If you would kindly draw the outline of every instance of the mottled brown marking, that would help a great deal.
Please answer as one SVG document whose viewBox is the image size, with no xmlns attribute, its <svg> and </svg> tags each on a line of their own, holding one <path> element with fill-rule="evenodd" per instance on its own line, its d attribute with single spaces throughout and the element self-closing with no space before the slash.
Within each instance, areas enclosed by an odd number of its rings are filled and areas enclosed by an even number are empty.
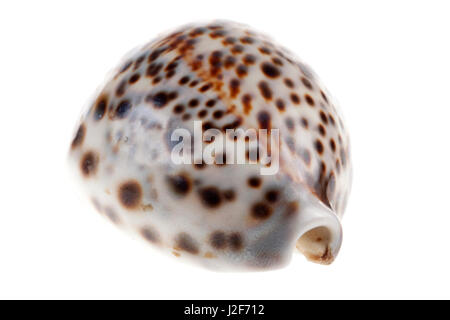
<svg viewBox="0 0 450 320">
<path fill-rule="evenodd" d="M 271 128 L 271 118 L 270 114 L 266 111 L 260 111 L 258 114 L 258 119 L 259 125 L 261 129 L 265 129 L 270 130 Z"/>
<path fill-rule="evenodd" d="M 267 100 L 271 100 L 272 98 L 272 91 L 269 86 L 269 84 L 265 81 L 260 81 L 258 85 L 258 87 L 263 97 Z"/>
<path fill-rule="evenodd" d="M 97 172 L 99 160 L 99 156 L 93 151 L 87 151 L 83 156 L 80 163 L 80 168 L 84 176 L 87 177 L 93 176 Z"/>
<path fill-rule="evenodd" d="M 187 174 L 185 173 L 181 173 L 179 174 L 165 177 L 171 191 L 179 196 L 185 196 L 190 192 L 192 185 L 191 180 Z"/>
<path fill-rule="evenodd" d="M 75 148 L 82 145 L 84 138 L 86 134 L 86 128 L 84 124 L 80 124 L 80 125 L 72 141 L 71 147 L 74 148 Z"/>
<path fill-rule="evenodd" d="M 233 233 L 231 233 L 228 237 L 228 241 L 230 248 L 234 251 L 238 251 L 242 249 L 243 247 L 243 239 L 241 235 L 239 233 L 235 232 Z"/>
<path fill-rule="evenodd" d="M 240 90 L 240 82 L 239 80 L 234 78 L 235 79 L 231 79 L 229 85 L 230 90 L 230 94 L 231 98 L 234 98 L 239 94 Z"/>
<path fill-rule="evenodd" d="M 307 78 L 303 77 L 301 77 L 301 80 L 304 86 L 309 89 L 312 90 L 313 88 L 312 84 L 311 83 Z"/>
<path fill-rule="evenodd" d="M 212 247 L 218 250 L 221 250 L 226 248 L 227 244 L 227 238 L 224 232 L 220 231 L 216 231 L 210 235 L 210 243 Z"/>
<path fill-rule="evenodd" d="M 180 233 L 176 238 L 175 243 L 176 241 L 176 244 L 179 249 L 187 252 L 194 255 L 199 253 L 199 249 L 197 244 L 196 242 L 189 234 L 185 233 Z"/>
<path fill-rule="evenodd" d="M 149 242 L 154 243 L 158 243 L 159 241 L 159 236 L 157 232 L 153 227 L 147 227 L 149 226 L 142 228 L 140 231 L 141 236 L 146 240 Z"/>
<path fill-rule="evenodd" d="M 280 112 L 284 112 L 285 110 L 285 104 L 283 100 L 281 99 L 277 99 L 275 103 L 276 106 Z"/>
<path fill-rule="evenodd" d="M 236 74 L 241 78 L 245 77 L 248 73 L 248 69 L 247 66 L 243 65 L 244 64 L 239 64 L 236 69 Z"/>
<path fill-rule="evenodd" d="M 268 218 L 270 217 L 272 213 L 272 209 L 270 206 L 263 202 L 257 202 L 259 203 L 255 203 L 251 208 L 251 213 L 252 217 L 259 220 L 263 220 Z"/>
<path fill-rule="evenodd" d="M 139 207 L 142 197 L 142 189 L 139 183 L 135 180 L 130 180 L 121 184 L 118 190 L 118 197 L 121 203 L 125 208 L 130 209 L 136 209 Z"/>
<path fill-rule="evenodd" d="M 245 114 L 248 115 L 252 109 L 252 104 L 251 102 L 252 98 L 250 94 L 244 94 L 242 97 L 243 109 Z"/>
</svg>

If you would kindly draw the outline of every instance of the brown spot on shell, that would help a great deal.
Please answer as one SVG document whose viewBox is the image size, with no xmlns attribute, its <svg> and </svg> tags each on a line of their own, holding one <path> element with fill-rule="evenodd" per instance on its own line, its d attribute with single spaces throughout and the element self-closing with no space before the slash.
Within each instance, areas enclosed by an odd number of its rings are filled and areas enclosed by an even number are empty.
<svg viewBox="0 0 450 320">
<path fill-rule="evenodd" d="M 75 148 L 82 145 L 84 138 L 86 134 L 86 128 L 84 124 L 80 124 L 80 125 L 72 141 L 71 147 L 74 148 Z"/>
<path fill-rule="evenodd" d="M 230 248 L 234 251 L 238 251 L 242 249 L 243 247 L 243 239 L 239 232 L 233 232 L 235 233 L 231 233 L 228 237 L 228 241 Z"/>
<path fill-rule="evenodd" d="M 280 70 L 273 64 L 268 62 L 264 62 L 263 64 L 262 62 L 261 69 L 262 71 L 267 77 L 272 78 L 276 78 L 280 76 Z"/>
<path fill-rule="evenodd" d="M 196 242 L 189 234 L 185 233 L 180 233 L 176 238 L 175 240 L 176 244 L 179 249 L 187 252 L 193 254 L 198 254 L 199 250 L 198 246 Z"/>
<path fill-rule="evenodd" d="M 260 81 L 258 85 L 258 87 L 260 91 L 262 96 L 267 100 L 271 100 L 272 98 L 272 91 L 269 86 L 269 84 L 265 81 Z"/>
<path fill-rule="evenodd" d="M 180 196 L 185 196 L 190 192 L 192 184 L 190 178 L 185 173 L 181 173 L 173 176 L 168 176 L 167 178 L 167 182 L 172 192 Z"/>
<path fill-rule="evenodd" d="M 270 114 L 266 111 L 260 111 L 258 114 L 258 119 L 259 125 L 261 129 L 265 129 L 270 130 L 271 126 L 271 118 Z"/>
<path fill-rule="evenodd" d="M 147 227 L 149 226 L 145 227 L 140 230 L 140 234 L 141 234 L 143 238 L 149 242 L 154 243 L 158 243 L 159 241 L 159 237 L 158 232 L 152 227 Z"/>
<path fill-rule="evenodd" d="M 268 218 L 271 216 L 272 212 L 272 208 L 268 205 L 267 204 L 262 202 L 257 202 L 259 203 L 255 203 L 251 208 L 251 213 L 252 217 L 259 220 L 263 220 Z"/>
<path fill-rule="evenodd" d="M 211 234 L 210 239 L 211 246 L 216 249 L 220 250 L 226 248 L 227 244 L 227 238 L 224 232 L 220 231 L 215 231 L 215 232 Z"/>
<path fill-rule="evenodd" d="M 125 208 L 130 209 L 136 209 L 139 207 L 142 197 L 142 189 L 139 183 L 135 180 L 130 180 L 123 183 L 119 186 L 118 193 L 118 197 L 120 202 Z"/>
<path fill-rule="evenodd" d="M 216 187 L 212 186 L 208 186 L 210 187 L 205 187 L 199 190 L 200 197 L 204 205 L 210 208 L 214 208 L 218 207 L 221 203 L 222 199 L 220 191 Z"/>
<path fill-rule="evenodd" d="M 259 188 L 261 186 L 262 182 L 260 178 L 255 176 L 248 178 L 248 185 L 253 188 Z"/>
<path fill-rule="evenodd" d="M 85 177 L 89 177 L 95 174 L 97 170 L 99 161 L 99 157 L 96 153 L 92 151 L 87 151 L 83 156 L 80 163 L 80 166 L 82 173 Z"/>
</svg>

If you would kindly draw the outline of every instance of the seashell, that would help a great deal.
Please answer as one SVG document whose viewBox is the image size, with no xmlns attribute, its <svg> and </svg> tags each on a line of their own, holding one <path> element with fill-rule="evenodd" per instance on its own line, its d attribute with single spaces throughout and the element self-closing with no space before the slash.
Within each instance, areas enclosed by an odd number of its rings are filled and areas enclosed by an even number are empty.
<svg viewBox="0 0 450 320">
<path fill-rule="evenodd" d="M 348 135 L 334 101 L 313 71 L 297 58 L 265 36 L 237 23 L 219 21 L 208 24 L 195 24 L 183 27 L 168 35 L 164 35 L 130 53 L 115 70 L 95 97 L 76 128 L 69 155 L 71 169 L 98 210 L 115 224 L 166 252 L 216 270 L 235 269 L 274 269 L 287 264 L 296 248 L 308 259 L 316 263 L 330 264 L 338 254 L 342 239 L 341 219 L 345 209 L 351 183 L 351 165 Z"/>
</svg>

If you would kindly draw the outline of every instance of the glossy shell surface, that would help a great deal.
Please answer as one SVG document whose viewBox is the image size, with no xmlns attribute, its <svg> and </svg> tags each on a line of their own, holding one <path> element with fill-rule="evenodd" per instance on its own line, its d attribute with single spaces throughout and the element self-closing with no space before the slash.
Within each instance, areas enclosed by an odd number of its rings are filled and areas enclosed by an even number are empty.
<svg viewBox="0 0 450 320">
<path fill-rule="evenodd" d="M 78 124 L 70 147 L 69 158 L 71 169 L 99 212 L 123 229 L 133 232 L 152 244 L 181 259 L 186 258 L 214 269 L 271 269 L 286 265 L 296 247 L 310 260 L 328 265 L 338 253 L 342 237 L 340 222 L 346 205 L 351 183 L 351 167 L 348 136 L 341 117 L 331 96 L 311 69 L 297 58 L 265 36 L 251 30 L 247 26 L 229 22 L 214 22 L 186 26 L 156 39 L 135 50 L 122 61 L 94 99 Z M 245 164 L 175 164 L 170 157 L 174 146 L 171 136 L 175 129 L 183 128 L 193 133 L 195 121 L 202 121 L 203 130 L 215 128 L 225 135 L 226 129 L 279 129 L 280 140 L 275 146 L 279 152 L 279 170 L 274 175 L 260 175 L 261 158 L 251 159 Z M 226 137 L 236 142 L 245 137 Z M 216 157 L 227 156 L 225 151 Z"/>
</svg>

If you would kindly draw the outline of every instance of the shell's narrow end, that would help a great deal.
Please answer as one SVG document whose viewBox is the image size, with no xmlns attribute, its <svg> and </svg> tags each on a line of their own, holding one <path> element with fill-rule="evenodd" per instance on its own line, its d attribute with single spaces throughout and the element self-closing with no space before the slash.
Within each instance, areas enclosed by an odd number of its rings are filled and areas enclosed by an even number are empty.
<svg viewBox="0 0 450 320">
<path fill-rule="evenodd" d="M 331 264 L 334 260 L 336 256 L 338 249 L 333 248 L 332 233 L 329 228 L 323 226 L 319 226 L 308 231 L 303 234 L 297 241 L 296 246 L 299 251 L 309 260 L 316 263 L 327 265 Z"/>
</svg>

